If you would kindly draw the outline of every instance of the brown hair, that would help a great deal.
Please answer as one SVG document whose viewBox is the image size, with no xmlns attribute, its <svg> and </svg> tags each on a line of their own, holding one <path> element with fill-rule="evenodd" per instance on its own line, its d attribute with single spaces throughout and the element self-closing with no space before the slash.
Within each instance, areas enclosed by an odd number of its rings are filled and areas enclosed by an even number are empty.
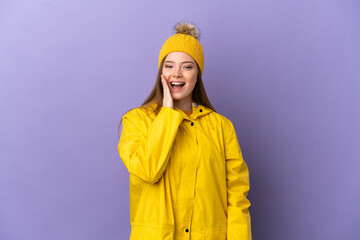
<svg viewBox="0 0 360 240">
<path fill-rule="evenodd" d="M 156 109 L 154 111 L 156 115 L 157 115 L 161 108 L 163 103 L 163 89 L 161 79 L 163 64 L 166 57 L 164 57 L 159 68 L 157 75 L 156 81 L 151 92 L 144 102 L 142 103 L 140 107 L 143 108 L 153 103 L 156 103 L 157 105 Z M 211 104 L 207 96 L 203 83 L 200 71 L 199 71 L 198 71 L 197 82 L 193 90 L 192 94 L 192 98 L 193 102 L 195 102 L 213 110 L 215 112 L 216 112 L 214 107 Z M 118 138 L 119 136 L 119 132 L 122 119 L 121 120 L 118 127 Z M 124 115 L 128 112 L 133 109 L 129 109 Z M 199 70 L 199 67 L 197 63 L 196 64 L 198 69 Z"/>
</svg>

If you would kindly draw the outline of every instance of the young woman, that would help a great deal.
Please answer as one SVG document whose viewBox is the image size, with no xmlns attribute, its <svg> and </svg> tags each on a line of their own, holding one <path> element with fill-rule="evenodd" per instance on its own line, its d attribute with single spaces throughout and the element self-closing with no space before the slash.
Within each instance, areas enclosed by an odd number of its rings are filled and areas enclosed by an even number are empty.
<svg viewBox="0 0 360 240">
<path fill-rule="evenodd" d="M 204 57 L 202 47 L 198 39 L 200 34 L 194 24 L 180 23 L 175 28 L 175 35 L 168 38 L 162 47 L 159 56 L 159 68 L 157 80 L 149 96 L 141 106 L 130 110 L 122 117 L 123 127 L 118 147 L 119 154 L 130 174 L 130 217 L 132 229 L 130 239 L 139 240 L 168 240 L 172 239 L 211 240 L 251 240 L 250 214 L 248 210 L 250 203 L 247 198 L 249 187 L 249 174 L 247 166 L 243 159 L 235 130 L 231 121 L 215 111 L 207 97 L 201 77 L 204 66 Z"/>
</svg>

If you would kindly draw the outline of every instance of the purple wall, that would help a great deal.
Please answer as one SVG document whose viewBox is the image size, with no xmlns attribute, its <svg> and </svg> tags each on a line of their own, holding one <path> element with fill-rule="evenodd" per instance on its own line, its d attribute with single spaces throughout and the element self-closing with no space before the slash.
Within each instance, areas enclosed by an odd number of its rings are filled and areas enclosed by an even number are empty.
<svg viewBox="0 0 360 240">
<path fill-rule="evenodd" d="M 297 1 L 293 0 L 265 1 L 152 1 L 26 0 L 0 0 L 0 240 L 110 240 L 127 239 L 130 232 L 128 186 L 128 174 L 117 152 L 117 124 L 124 112 L 140 104 L 151 90 L 156 77 L 158 52 L 177 21 L 188 20 L 197 23 L 202 33 L 201 41 L 205 54 L 204 83 L 210 99 L 218 112 L 233 120 L 245 158 L 250 170 L 251 189 L 250 194 L 253 235 L 255 240 L 359 239 L 360 197 L 359 187 L 360 149 L 360 1 L 337 0 Z"/>
</svg>

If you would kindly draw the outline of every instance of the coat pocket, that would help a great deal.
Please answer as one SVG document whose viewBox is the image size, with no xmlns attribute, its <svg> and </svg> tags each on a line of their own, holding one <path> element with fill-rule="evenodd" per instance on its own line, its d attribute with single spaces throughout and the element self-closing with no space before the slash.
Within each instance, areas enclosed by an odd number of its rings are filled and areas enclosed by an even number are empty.
<svg viewBox="0 0 360 240">
<path fill-rule="evenodd" d="M 204 235 L 204 240 L 226 240 L 227 238 L 227 232 L 226 228 L 222 229 L 211 229 L 205 230 Z"/>
<path fill-rule="evenodd" d="M 134 225 L 136 226 L 132 226 L 131 234 L 130 236 L 130 240 L 150 240 L 148 239 L 155 240 L 173 240 L 174 238 L 173 239 L 174 234 L 173 227 L 169 226 L 163 227 L 150 226 L 144 225 Z"/>
</svg>

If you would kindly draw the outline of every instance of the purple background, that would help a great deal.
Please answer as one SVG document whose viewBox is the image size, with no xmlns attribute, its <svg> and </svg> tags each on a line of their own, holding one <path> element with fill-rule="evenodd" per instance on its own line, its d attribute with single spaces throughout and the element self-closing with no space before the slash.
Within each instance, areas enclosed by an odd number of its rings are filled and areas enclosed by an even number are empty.
<svg viewBox="0 0 360 240">
<path fill-rule="evenodd" d="M 0 0 L 0 240 L 110 240 L 127 239 L 130 233 L 129 214 L 128 174 L 117 152 L 117 126 L 123 112 L 142 103 L 154 84 L 157 70 L 157 57 L 163 42 L 170 36 L 177 21 L 186 20 L 196 23 L 202 32 L 201 42 L 205 53 L 204 83 L 210 99 L 218 112 L 228 117 L 235 125 L 244 156 L 250 170 L 251 190 L 249 194 L 254 240 L 359 239 L 360 197 L 359 187 L 360 149 L 360 1 L 299 0 L 259 1 L 153 1 L 26 0 Z"/>
</svg>

